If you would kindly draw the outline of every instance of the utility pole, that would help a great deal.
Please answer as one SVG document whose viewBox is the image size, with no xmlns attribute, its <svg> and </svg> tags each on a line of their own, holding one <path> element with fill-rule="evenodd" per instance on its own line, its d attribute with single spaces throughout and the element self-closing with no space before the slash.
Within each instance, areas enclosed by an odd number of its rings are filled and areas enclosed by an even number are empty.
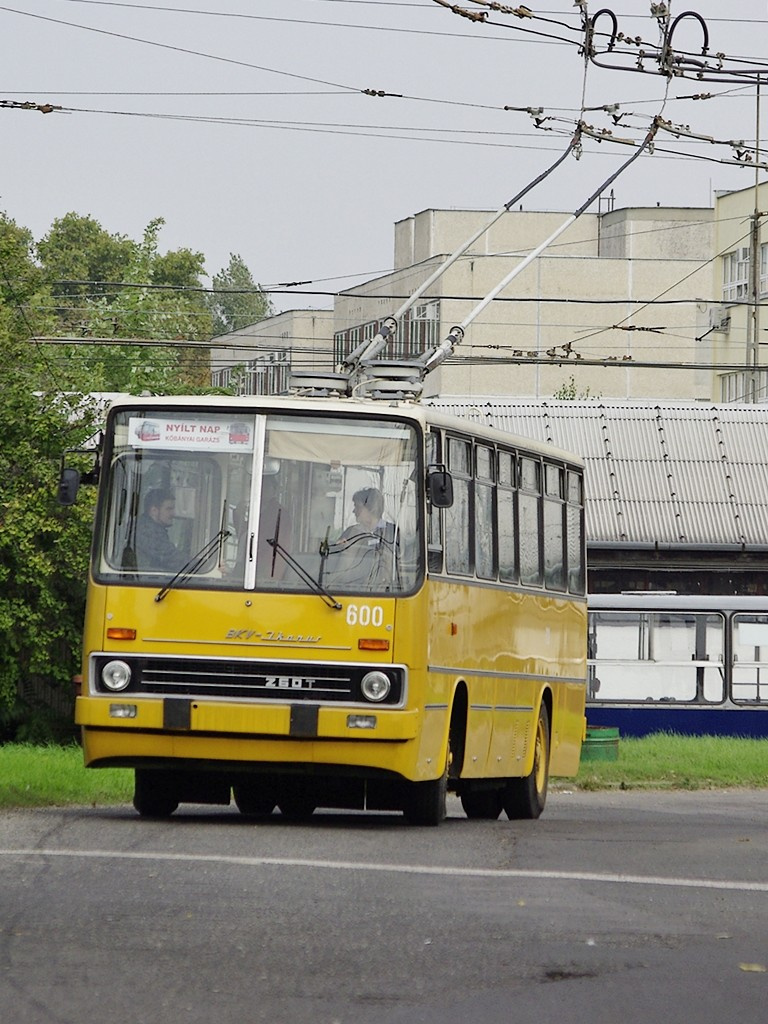
<svg viewBox="0 0 768 1024">
<path fill-rule="evenodd" d="M 750 368 L 746 395 L 747 403 L 757 403 L 759 396 L 759 366 L 760 360 L 759 321 L 761 273 L 760 221 L 761 215 L 759 207 L 759 172 L 758 168 L 760 149 L 760 78 L 758 74 L 756 85 L 756 129 L 754 211 L 751 219 L 750 242 L 750 306 L 747 320 L 746 343 L 746 365 Z"/>
</svg>

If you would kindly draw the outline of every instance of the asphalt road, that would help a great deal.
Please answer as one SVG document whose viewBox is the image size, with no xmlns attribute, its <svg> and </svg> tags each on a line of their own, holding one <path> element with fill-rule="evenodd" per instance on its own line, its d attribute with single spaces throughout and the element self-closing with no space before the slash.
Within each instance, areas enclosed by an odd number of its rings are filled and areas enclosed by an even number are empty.
<svg viewBox="0 0 768 1024">
<path fill-rule="evenodd" d="M 167 822 L 140 821 L 130 808 L 77 808 L 6 812 L 0 815 L 0 1020 L 5 1024 L 415 1024 L 509 1024 L 516 1021 L 694 1024 L 764 1024 L 768 1012 L 768 792 L 630 793 L 553 793 L 539 822 L 470 822 L 452 800 L 449 819 L 438 829 L 408 827 L 398 815 L 317 813 L 308 825 L 287 824 L 277 814 L 266 824 L 253 824 L 232 809 L 185 807 Z"/>
</svg>

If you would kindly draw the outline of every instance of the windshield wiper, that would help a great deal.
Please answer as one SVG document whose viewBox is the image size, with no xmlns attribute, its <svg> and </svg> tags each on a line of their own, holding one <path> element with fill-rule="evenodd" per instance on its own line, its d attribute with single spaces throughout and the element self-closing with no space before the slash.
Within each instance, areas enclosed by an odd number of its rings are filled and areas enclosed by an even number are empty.
<svg viewBox="0 0 768 1024">
<path fill-rule="evenodd" d="M 273 569 L 275 556 L 278 552 L 283 559 L 296 573 L 328 606 L 337 610 L 343 609 L 341 603 L 323 587 L 321 583 L 305 570 L 279 542 L 277 536 L 273 538 L 266 538 L 266 542 L 273 548 Z"/>
<path fill-rule="evenodd" d="M 154 601 L 158 602 L 162 601 L 169 591 L 174 588 L 176 584 L 181 582 L 198 571 L 220 544 L 224 540 L 231 535 L 231 531 L 227 529 L 221 529 L 196 553 L 189 559 L 155 596 Z"/>
</svg>

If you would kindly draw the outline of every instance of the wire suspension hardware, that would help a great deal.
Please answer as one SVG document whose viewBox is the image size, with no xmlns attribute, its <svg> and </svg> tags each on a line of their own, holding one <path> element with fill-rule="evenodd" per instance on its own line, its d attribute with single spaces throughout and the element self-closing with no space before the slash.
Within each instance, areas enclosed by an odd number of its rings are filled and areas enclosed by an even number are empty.
<svg viewBox="0 0 768 1024">
<path fill-rule="evenodd" d="M 650 3 L 651 16 L 658 23 L 659 39 L 654 45 L 638 35 L 633 36 L 620 30 L 618 14 L 604 6 L 593 15 L 589 15 L 586 1 L 577 0 L 581 11 L 583 39 L 582 51 L 591 62 L 602 68 L 646 74 L 653 73 L 652 65 L 656 64 L 656 72 L 668 78 L 687 78 L 701 81 L 734 84 L 740 81 L 753 84 L 758 76 L 766 73 L 765 65 L 729 56 L 720 51 L 710 52 L 710 33 L 705 19 L 696 11 L 686 10 L 672 19 L 669 3 Z M 693 22 L 700 31 L 701 50 L 697 53 L 675 49 L 674 43 L 681 24 Z"/>
</svg>

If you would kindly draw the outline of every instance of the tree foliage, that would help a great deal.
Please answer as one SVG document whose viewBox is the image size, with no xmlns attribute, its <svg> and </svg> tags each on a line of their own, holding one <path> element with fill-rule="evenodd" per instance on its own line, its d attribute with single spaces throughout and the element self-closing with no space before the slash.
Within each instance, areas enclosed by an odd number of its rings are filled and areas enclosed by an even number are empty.
<svg viewBox="0 0 768 1024">
<path fill-rule="evenodd" d="M 59 376 L 43 350 L 30 341 L 32 311 L 44 296 L 39 269 L 33 262 L 30 235 L 5 216 L 0 219 L 0 408 L 0 428 L 3 440 L 0 450 L 0 709 L 7 711 L 22 698 L 33 704 L 42 681 L 69 690 L 79 644 L 90 532 L 91 508 L 86 500 L 72 516 L 55 504 L 58 459 L 64 448 L 78 444 L 93 431 L 93 409 L 82 397 L 69 398 L 72 387 L 83 382 Z"/>
<path fill-rule="evenodd" d="M 272 314 L 273 309 L 268 298 L 254 281 L 250 271 L 240 255 L 230 254 L 229 265 L 213 277 L 210 304 L 213 317 L 213 329 L 216 336 L 246 327 Z"/>
<path fill-rule="evenodd" d="M 62 321 L 66 323 L 68 309 L 74 326 L 84 303 L 91 297 L 105 296 L 114 301 L 118 294 L 110 285 L 122 280 L 125 269 L 131 258 L 134 243 L 124 235 L 110 234 L 93 218 L 71 212 L 54 221 L 48 233 L 37 243 L 36 252 L 43 275 L 50 284 L 52 294 L 59 302 Z"/>
<path fill-rule="evenodd" d="M 68 212 L 36 245 L 30 232 L 0 212 L 0 526 L 0 740 L 8 736 L 40 738 L 32 726 L 35 705 L 53 704 L 52 696 L 70 697 L 72 676 L 78 669 L 94 499 L 92 488 L 82 488 L 76 506 L 64 509 L 56 501 L 59 461 L 64 450 L 81 447 L 93 437 L 102 413 L 92 396 L 94 392 L 114 391 L 175 393 L 204 390 L 209 383 L 208 352 L 204 345 L 212 336 L 219 307 L 207 298 L 200 279 L 205 272 L 203 254 L 186 249 L 161 254 L 157 243 L 163 220 L 152 220 L 139 241 L 105 231 L 94 219 Z M 218 303 L 226 298 L 221 292 L 227 280 L 252 281 L 240 257 L 219 275 Z M 34 339 L 51 336 L 83 338 L 81 343 L 62 346 L 44 345 Z M 158 341 L 158 345 L 109 344 L 102 340 Z M 169 347 L 168 341 L 190 343 Z"/>
<path fill-rule="evenodd" d="M 161 255 L 157 239 L 164 222 L 159 218 L 149 223 L 140 242 L 107 234 L 89 218 L 76 218 L 72 213 L 65 218 L 67 231 L 50 232 L 37 248 L 56 300 L 60 334 L 81 336 L 83 341 L 65 351 L 66 358 L 80 362 L 91 381 L 93 390 L 138 392 L 148 390 L 160 393 L 203 388 L 209 380 L 207 350 L 191 347 L 202 344 L 212 336 L 212 319 L 200 280 L 205 268 L 203 254 L 183 249 Z M 82 273 L 111 273 L 110 281 L 88 278 L 88 285 L 63 277 L 72 237 L 93 241 L 96 250 L 90 257 L 75 253 L 75 260 Z M 129 344 L 138 340 L 163 340 L 162 347 Z M 97 344 L 87 345 L 87 338 L 99 339 Z M 188 340 L 190 347 L 178 346 Z"/>
</svg>

